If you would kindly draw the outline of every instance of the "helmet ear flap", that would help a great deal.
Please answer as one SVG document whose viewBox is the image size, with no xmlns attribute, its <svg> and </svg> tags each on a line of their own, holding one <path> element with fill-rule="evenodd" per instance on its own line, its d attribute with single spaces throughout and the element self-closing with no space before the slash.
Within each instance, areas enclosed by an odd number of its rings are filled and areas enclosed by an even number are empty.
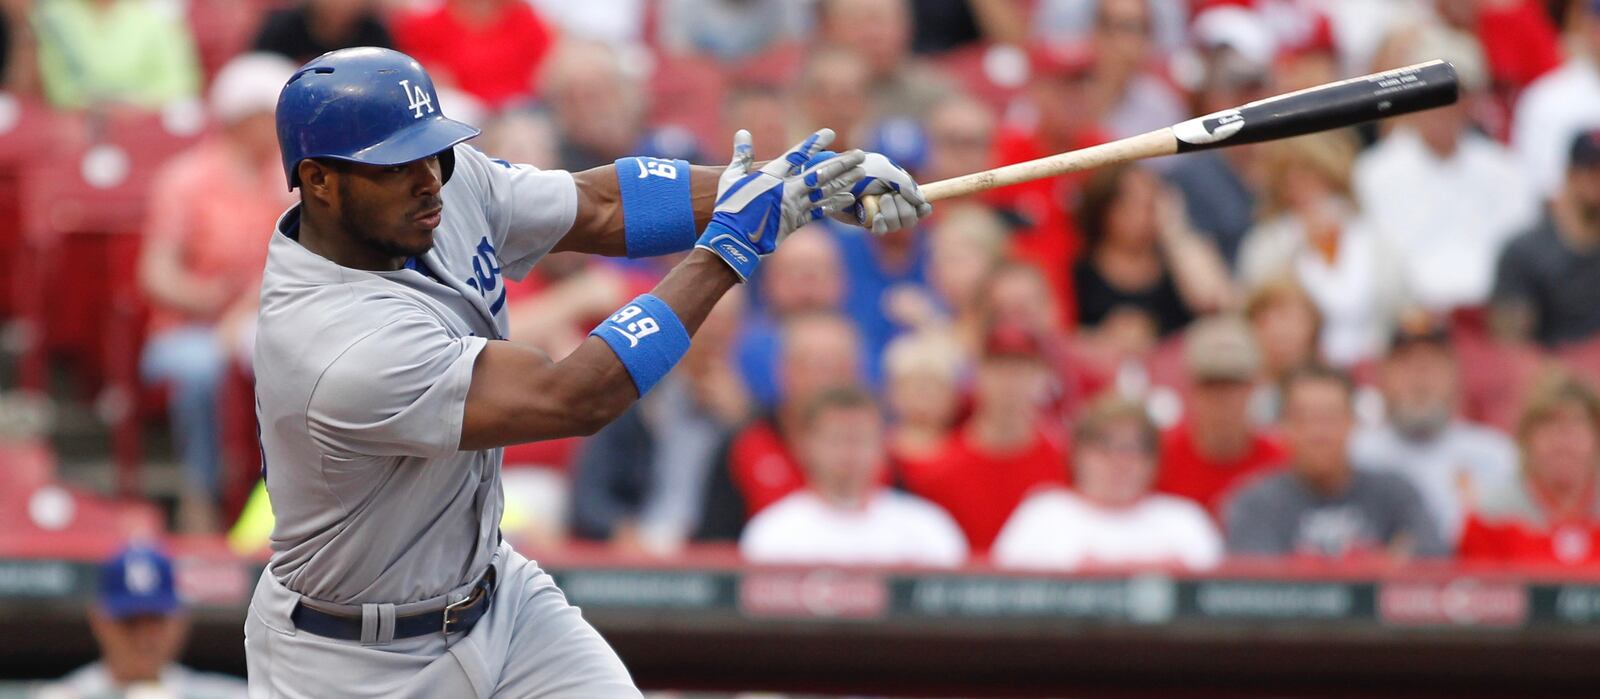
<svg viewBox="0 0 1600 699">
<path fill-rule="evenodd" d="M 456 159 L 454 147 L 452 147 L 437 154 L 441 170 L 441 185 L 449 181 L 455 167 Z"/>
</svg>

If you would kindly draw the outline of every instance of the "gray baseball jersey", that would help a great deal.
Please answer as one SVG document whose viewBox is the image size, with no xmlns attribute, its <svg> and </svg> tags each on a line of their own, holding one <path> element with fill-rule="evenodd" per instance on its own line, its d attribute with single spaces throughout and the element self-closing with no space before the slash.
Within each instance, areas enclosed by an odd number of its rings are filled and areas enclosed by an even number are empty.
<svg viewBox="0 0 1600 699">
<path fill-rule="evenodd" d="M 345 604 L 414 602 L 440 596 L 471 582 L 486 568 L 497 546 L 502 503 L 500 480 L 502 450 L 458 451 L 463 414 L 474 361 L 488 340 L 506 338 L 504 277 L 519 279 L 572 227 L 578 205 L 571 174 L 492 160 L 470 146 L 457 146 L 454 176 L 442 187 L 443 215 L 431 249 L 415 266 L 388 273 L 344 268 L 297 243 L 300 208 L 292 207 L 277 223 L 263 277 L 254 365 L 266 482 L 276 519 L 269 573 L 287 589 L 314 599 Z"/>
</svg>

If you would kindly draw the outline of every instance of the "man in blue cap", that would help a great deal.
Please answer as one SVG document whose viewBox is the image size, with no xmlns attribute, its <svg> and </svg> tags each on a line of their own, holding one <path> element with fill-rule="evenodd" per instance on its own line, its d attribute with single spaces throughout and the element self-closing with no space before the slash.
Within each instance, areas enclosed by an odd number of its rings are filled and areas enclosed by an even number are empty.
<svg viewBox="0 0 1600 699">
<path fill-rule="evenodd" d="M 102 654 L 100 659 L 77 670 L 39 692 L 39 699 L 107 699 L 122 698 L 220 699 L 246 696 L 245 684 L 236 678 L 196 672 L 175 662 L 186 640 L 189 622 L 175 591 L 172 561 L 159 551 L 136 543 L 120 552 L 100 566 L 97 599 L 88 612 L 91 629 Z"/>
</svg>

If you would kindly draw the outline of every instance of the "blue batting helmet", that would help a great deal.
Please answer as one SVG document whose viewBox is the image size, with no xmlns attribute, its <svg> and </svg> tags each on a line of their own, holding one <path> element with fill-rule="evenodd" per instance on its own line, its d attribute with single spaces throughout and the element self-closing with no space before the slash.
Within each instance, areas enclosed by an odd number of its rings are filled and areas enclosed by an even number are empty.
<svg viewBox="0 0 1600 699">
<path fill-rule="evenodd" d="M 326 158 L 382 166 L 403 164 L 443 153 L 444 179 L 448 179 L 454 160 L 448 156 L 453 146 L 481 133 L 477 128 L 444 117 L 433 82 L 418 62 L 401 52 L 375 47 L 359 47 L 331 51 L 302 66 L 286 83 L 279 96 L 276 112 L 276 128 L 289 189 L 299 186 L 297 164 L 308 158 Z"/>
</svg>

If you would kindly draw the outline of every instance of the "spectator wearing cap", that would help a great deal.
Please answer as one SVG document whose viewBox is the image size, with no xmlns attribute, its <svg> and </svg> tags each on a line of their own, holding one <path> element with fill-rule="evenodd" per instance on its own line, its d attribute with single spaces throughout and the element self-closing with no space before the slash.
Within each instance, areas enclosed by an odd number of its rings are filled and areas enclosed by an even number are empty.
<svg viewBox="0 0 1600 699">
<path fill-rule="evenodd" d="M 1354 423 L 1354 385 L 1347 375 L 1335 369 L 1314 365 L 1295 370 L 1285 379 L 1283 432 L 1288 449 L 1287 468 L 1244 484 L 1224 507 L 1229 554 L 1251 556 L 1302 556 L 1314 558 L 1424 557 L 1449 555 L 1450 550 L 1417 490 L 1400 475 L 1353 468 L 1349 456 L 1349 439 Z"/>
<path fill-rule="evenodd" d="M 35 4 L 32 21 L 38 49 L 38 68 L 44 93 L 51 104 L 64 109 L 131 107 L 141 109 L 159 109 L 200 94 L 201 74 L 193 36 L 180 15 L 143 0 L 56 0 Z"/>
<path fill-rule="evenodd" d="M 1600 464 L 1600 397 L 1590 386 L 1563 369 L 1552 369 L 1535 383 L 1517 427 L 1517 439 L 1521 454 L 1520 473 L 1500 488 L 1491 490 L 1469 506 L 1472 512 L 1464 528 L 1460 548 L 1461 558 L 1510 564 L 1523 563 L 1593 564 L 1600 561 L 1600 491 L 1596 487 L 1596 474 Z"/>
<path fill-rule="evenodd" d="M 88 611 L 90 627 L 100 651 L 100 659 L 43 688 L 35 695 L 40 699 L 97 699 L 109 697 L 172 697 L 176 699 L 224 699 L 247 696 L 245 682 L 229 676 L 197 672 L 177 663 L 186 641 L 190 621 L 176 594 L 172 561 L 160 551 L 137 544 L 120 552 L 99 566 L 96 600 Z"/>
<path fill-rule="evenodd" d="M 1157 343 L 1186 326 L 1197 314 L 1219 310 L 1232 302 L 1234 291 L 1226 267 L 1211 244 L 1188 226 L 1180 196 L 1148 169 L 1125 165 L 1098 170 L 1085 185 L 1078 216 L 1085 235 L 1085 253 L 1072 267 L 1079 326 L 1121 355 L 1140 356 Z"/>
<path fill-rule="evenodd" d="M 1390 41 L 1403 46 L 1400 63 L 1409 64 L 1440 57 L 1453 63 L 1460 78 L 1462 97 L 1455 104 L 1396 119 L 1392 130 L 1356 161 L 1351 184 L 1361 209 L 1403 259 L 1414 302 L 1430 311 L 1446 312 L 1459 307 L 1478 307 L 1487 303 L 1494 279 L 1494 266 L 1505 242 L 1537 221 L 1540 200 L 1509 150 L 1473 128 L 1471 115 L 1489 86 L 1481 50 L 1472 36 L 1440 28 L 1428 28 L 1395 34 Z"/>
<path fill-rule="evenodd" d="M 1222 538 L 1206 512 L 1191 499 L 1150 492 L 1158 461 L 1158 433 L 1141 404 L 1107 393 L 1086 411 L 1073 433 L 1073 488 L 1051 487 L 1033 491 L 1008 520 L 994 545 L 991 558 L 1000 567 L 1069 571 L 1095 567 L 1178 567 L 1201 570 L 1215 566 L 1223 555 Z"/>
<path fill-rule="evenodd" d="M 279 54 L 297 64 L 302 64 L 327 52 L 343 48 L 362 46 L 393 47 L 393 41 L 387 27 L 374 9 L 374 0 L 303 0 L 292 5 L 275 9 L 267 14 L 253 42 L 254 50 Z"/>
<path fill-rule="evenodd" d="M 1493 320 L 1499 333 L 1512 340 L 1533 340 L 1548 348 L 1584 341 L 1600 333 L 1600 277 L 1600 128 L 1579 134 L 1571 141 L 1566 179 L 1560 191 L 1533 228 L 1509 241 L 1499 259 L 1492 299 Z"/>
<path fill-rule="evenodd" d="M 1521 95 L 1514 112 L 1511 143 L 1521 162 L 1523 172 L 1530 177 L 1540 194 L 1547 198 L 1557 198 L 1565 187 L 1569 165 L 1569 145 L 1574 137 L 1600 123 L 1600 25 L 1600 0 L 1576 0 L 1574 4 L 1582 8 L 1572 13 L 1573 23 L 1568 29 L 1572 49 L 1565 63 L 1531 83 Z"/>
<path fill-rule="evenodd" d="M 1284 275 L 1292 275 L 1320 309 L 1323 323 L 1320 336 L 1322 358 L 1338 367 L 1348 367 L 1380 355 L 1394 319 L 1407 302 L 1409 287 L 1404 264 L 1380 230 L 1356 209 L 1351 197 L 1351 172 L 1356 148 L 1349 132 L 1326 132 L 1262 145 L 1267 186 L 1263 210 L 1265 217 L 1247 236 L 1240 253 L 1239 274 L 1248 289 Z"/>
<path fill-rule="evenodd" d="M 1464 503 L 1478 500 L 1488 490 L 1500 488 L 1514 475 L 1517 457 L 1512 441 L 1497 430 L 1465 421 L 1460 417 L 1461 379 L 1449 328 L 1438 318 L 1422 312 L 1404 315 L 1379 370 L 1385 409 L 1385 422 L 1358 429 L 1352 441 L 1352 458 L 1357 466 L 1404 476 L 1419 492 L 1447 542 L 1457 542 L 1465 516 Z"/>
<path fill-rule="evenodd" d="M 841 387 L 823 391 L 808 401 L 797 429 L 796 448 L 806 474 L 806 486 L 782 498 L 753 517 L 740 537 L 739 548 L 745 559 L 756 563 L 955 566 L 966 560 L 967 542 L 950 515 L 924 499 L 885 487 L 888 465 L 883 419 L 871 395 L 859 387 Z"/>
<path fill-rule="evenodd" d="M 169 410 L 185 477 L 178 520 L 183 529 L 213 531 L 221 468 L 218 396 L 234 361 L 247 357 L 258 289 L 273 221 L 294 200 L 283 184 L 274 117 L 278 93 L 296 68 L 280 55 L 257 53 L 237 57 L 222 68 L 211 88 L 210 112 L 220 127 L 216 134 L 170 160 L 155 176 L 138 265 L 139 286 L 152 305 L 147 340 L 139 363 L 143 380 L 172 387 Z"/>
<path fill-rule="evenodd" d="M 1156 490 L 1200 503 L 1215 517 L 1221 518 L 1223 501 L 1236 485 L 1283 462 L 1284 452 L 1280 442 L 1257 427 L 1250 410 L 1263 372 L 1261 353 L 1248 325 L 1240 317 L 1218 316 L 1198 320 L 1186 331 L 1183 351 L 1186 371 L 1190 381 L 1184 420 L 1168 429 L 1162 436 Z"/>
<path fill-rule="evenodd" d="M 1206 10 L 1196 17 L 1193 30 L 1197 47 L 1193 55 L 1193 113 L 1208 114 L 1267 97 L 1275 40 L 1270 27 L 1257 11 L 1233 4 Z M 1231 269 L 1236 263 L 1240 245 L 1255 221 L 1257 194 L 1263 187 L 1258 147 L 1239 146 L 1180 156 L 1163 174 L 1183 195 L 1186 211 L 1196 230 L 1210 238 Z"/>
<path fill-rule="evenodd" d="M 1099 126 L 1100 108 L 1091 89 L 1092 56 L 1084 45 L 1070 43 L 1038 43 L 1028 50 L 1031 70 L 1025 96 L 1033 117 L 1030 121 L 1004 124 L 995 137 L 995 158 L 998 164 L 1011 164 L 1096 145 L 1111 139 Z M 1081 172 L 1014 185 L 989 192 L 986 200 L 1023 223 L 1013 234 L 1010 245 L 1014 257 L 1038 269 L 1048 281 L 1063 327 L 1075 324 L 1071 266 L 1080 253 L 1081 237 L 1071 209 L 1089 172 Z"/>
<path fill-rule="evenodd" d="M 1097 94 L 1097 103 L 1103 107 L 1102 126 L 1113 138 L 1123 138 L 1166 127 L 1183 120 L 1188 116 L 1187 110 L 1176 90 L 1158 72 L 1159 61 L 1153 60 L 1152 19 L 1148 0 L 1098 0 L 1092 37 L 1094 89 Z"/>
<path fill-rule="evenodd" d="M 796 454 L 795 440 L 803 423 L 804 407 L 823 390 L 861 383 L 862 345 L 853 325 L 845 318 L 833 312 L 810 311 L 783 319 L 777 352 L 779 402 L 760 417 L 747 423 L 718 449 L 706 483 L 701 516 L 694 538 L 698 540 L 736 541 L 749 518 L 804 486 L 804 473 Z"/>
<path fill-rule="evenodd" d="M 934 104 L 954 91 L 954 85 L 948 77 L 911 54 L 912 30 L 912 14 L 909 0 L 822 0 L 820 7 L 820 27 L 825 41 L 859 56 L 864 62 L 870 87 L 868 94 L 872 112 L 879 117 L 900 116 L 922 119 Z"/>
<path fill-rule="evenodd" d="M 1066 474 L 1061 466 L 1066 456 L 1059 436 L 1047 429 L 1046 405 L 1049 369 L 1039 337 L 1018 326 L 998 326 L 989 331 L 975 374 L 972 414 L 963 426 L 954 432 L 939 453 L 924 461 L 906 464 L 902 479 L 909 490 L 945 508 L 960 524 L 974 553 L 986 553 L 1015 507 L 1037 486 L 1066 484 Z"/>
<path fill-rule="evenodd" d="M 411 8 L 395 16 L 392 26 L 396 47 L 425 65 L 436 82 L 464 91 L 493 108 L 500 108 L 515 100 L 529 96 L 540 68 L 555 45 L 555 34 L 529 3 L 516 0 L 450 0 Z M 597 104 L 583 118 L 603 122 L 626 117 L 627 112 L 602 109 L 608 105 Z M 600 75 L 595 79 L 612 78 L 593 87 L 596 91 L 620 88 L 616 77 Z M 601 61 L 605 58 L 583 53 L 580 62 Z"/>
</svg>

